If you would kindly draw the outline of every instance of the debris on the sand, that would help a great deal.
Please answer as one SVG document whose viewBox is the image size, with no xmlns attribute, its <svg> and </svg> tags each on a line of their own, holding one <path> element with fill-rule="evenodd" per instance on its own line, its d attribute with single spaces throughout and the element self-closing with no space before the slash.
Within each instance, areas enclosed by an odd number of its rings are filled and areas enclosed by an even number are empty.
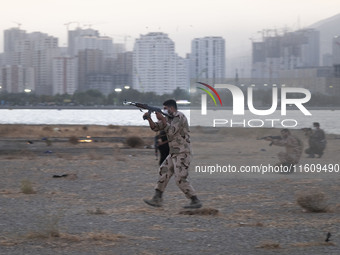
<svg viewBox="0 0 340 255">
<path fill-rule="evenodd" d="M 189 215 L 216 215 L 220 212 L 216 209 L 212 208 L 202 208 L 198 209 L 190 209 L 182 210 L 178 213 L 180 214 Z"/>
<path fill-rule="evenodd" d="M 52 129 L 54 130 L 52 131 L 57 132 L 61 132 L 60 128 L 56 128 L 58 127 Z"/>
<path fill-rule="evenodd" d="M 59 175 L 53 175 L 53 178 L 66 178 L 70 180 L 74 180 L 78 178 L 77 174 L 63 174 Z"/>
<path fill-rule="evenodd" d="M 62 174 L 60 175 L 53 175 L 53 178 L 57 178 L 66 177 L 69 175 L 67 174 Z"/>
</svg>

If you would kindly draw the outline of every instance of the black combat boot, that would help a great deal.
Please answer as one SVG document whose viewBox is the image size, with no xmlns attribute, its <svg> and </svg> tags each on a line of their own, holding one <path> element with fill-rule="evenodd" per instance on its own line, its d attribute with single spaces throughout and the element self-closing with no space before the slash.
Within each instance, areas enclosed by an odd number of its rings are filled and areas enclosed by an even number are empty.
<svg viewBox="0 0 340 255">
<path fill-rule="evenodd" d="M 183 208 L 188 209 L 197 209 L 202 207 L 202 203 L 201 202 L 197 197 L 198 196 L 193 196 L 192 195 L 190 204 L 183 207 Z"/>
<path fill-rule="evenodd" d="M 151 206 L 157 207 L 161 207 L 162 205 L 163 200 L 162 197 L 163 192 L 159 191 L 161 190 L 156 189 L 155 192 L 155 193 L 152 199 L 149 200 L 147 199 L 142 200 L 147 204 Z"/>
</svg>

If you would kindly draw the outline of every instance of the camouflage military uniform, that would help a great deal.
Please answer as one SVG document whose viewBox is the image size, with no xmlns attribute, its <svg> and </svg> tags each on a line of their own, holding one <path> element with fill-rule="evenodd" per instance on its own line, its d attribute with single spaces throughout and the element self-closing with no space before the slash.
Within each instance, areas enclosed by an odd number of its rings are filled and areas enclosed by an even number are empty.
<svg viewBox="0 0 340 255">
<path fill-rule="evenodd" d="M 187 179 L 188 175 L 189 166 L 191 161 L 191 151 L 189 131 L 189 127 L 188 122 L 186 117 L 182 112 L 177 111 L 173 114 L 173 118 L 167 118 L 167 124 L 165 125 L 160 121 L 155 124 L 154 131 L 164 130 L 167 136 L 170 149 L 169 155 L 167 157 L 163 162 L 160 167 L 159 172 L 159 178 L 155 189 L 164 192 L 165 188 L 173 174 L 177 185 L 186 196 L 188 198 L 195 196 L 195 192 L 193 188 Z"/>
<path fill-rule="evenodd" d="M 303 149 L 303 145 L 301 141 L 297 138 L 291 135 L 288 135 L 288 137 L 281 140 L 273 140 L 273 145 L 283 146 L 286 148 L 286 152 L 282 152 L 278 153 L 278 156 L 280 163 L 285 164 L 285 163 L 292 164 L 296 164 L 299 162 Z"/>
</svg>

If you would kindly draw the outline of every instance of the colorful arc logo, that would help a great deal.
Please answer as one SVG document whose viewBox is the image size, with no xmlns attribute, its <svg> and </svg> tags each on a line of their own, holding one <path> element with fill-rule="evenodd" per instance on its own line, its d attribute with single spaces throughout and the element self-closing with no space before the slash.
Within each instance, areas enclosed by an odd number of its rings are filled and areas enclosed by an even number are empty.
<svg viewBox="0 0 340 255">
<path fill-rule="evenodd" d="M 200 82 L 196 82 L 208 88 L 212 91 L 214 92 L 214 93 L 217 97 L 222 107 L 222 102 L 220 97 L 216 90 L 211 86 L 207 84 Z M 217 105 L 216 101 L 212 93 L 208 90 L 203 88 L 197 87 L 199 89 L 204 91 L 211 97 L 215 104 L 216 105 Z"/>
</svg>

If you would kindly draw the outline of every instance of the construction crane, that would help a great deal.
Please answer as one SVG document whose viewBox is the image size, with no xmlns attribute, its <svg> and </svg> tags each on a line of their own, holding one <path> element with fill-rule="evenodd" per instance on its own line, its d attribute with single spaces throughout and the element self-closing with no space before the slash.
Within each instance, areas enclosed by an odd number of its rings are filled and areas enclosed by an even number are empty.
<svg viewBox="0 0 340 255">
<path fill-rule="evenodd" d="M 76 21 L 70 21 L 72 22 L 68 22 L 64 24 L 66 27 L 67 31 L 69 31 L 69 26 L 74 23 L 77 23 L 78 28 L 80 25 L 80 23 Z"/>
<path fill-rule="evenodd" d="M 92 28 L 93 24 L 84 24 L 83 26 L 84 28 L 88 27 L 90 30 Z"/>
<path fill-rule="evenodd" d="M 119 37 L 123 38 L 124 42 L 124 45 L 126 51 L 127 46 L 126 48 L 127 40 L 130 39 L 128 38 L 133 39 L 133 37 L 129 35 L 123 34 L 110 34 L 111 36 L 115 38 L 115 37 Z"/>
<path fill-rule="evenodd" d="M 18 22 L 13 21 L 13 23 L 14 23 L 18 25 L 18 28 L 19 30 L 22 24 Z"/>
</svg>

